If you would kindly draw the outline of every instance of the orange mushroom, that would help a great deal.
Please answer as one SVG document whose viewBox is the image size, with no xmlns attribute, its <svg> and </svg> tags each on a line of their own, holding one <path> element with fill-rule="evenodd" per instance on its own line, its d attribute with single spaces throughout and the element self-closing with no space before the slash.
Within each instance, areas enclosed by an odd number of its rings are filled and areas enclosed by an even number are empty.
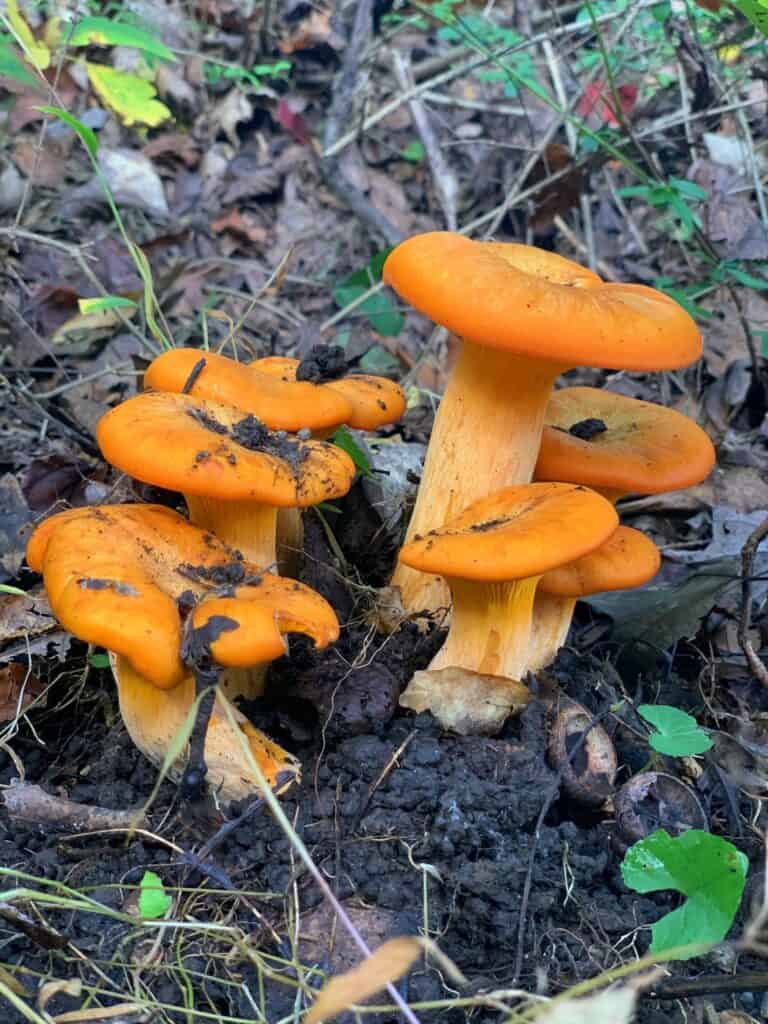
<svg viewBox="0 0 768 1024">
<path fill-rule="evenodd" d="M 260 421 L 236 408 L 175 393 L 148 392 L 127 400 L 104 415 L 97 425 L 97 440 L 107 461 L 141 481 L 184 493 L 192 522 L 210 530 L 263 570 L 276 564 L 276 521 L 278 508 L 308 507 L 346 494 L 356 474 L 352 459 L 338 447 L 318 441 L 303 442 L 280 433 L 269 432 Z"/>
<path fill-rule="evenodd" d="M 582 483 L 595 489 L 614 502 L 630 493 L 656 494 L 690 487 L 704 480 L 715 466 L 715 452 L 710 438 L 695 422 L 675 410 L 601 389 L 586 387 L 567 387 L 552 393 L 547 406 L 544 429 L 535 470 L 535 479 Z"/>
<path fill-rule="evenodd" d="M 658 571 L 661 561 L 659 550 L 653 542 L 639 531 L 621 525 L 602 545 L 579 559 L 549 571 L 542 576 L 536 593 L 532 621 L 532 629 L 526 671 L 535 672 L 550 664 L 567 638 L 577 599 L 600 592 L 635 588 L 649 582 Z"/>
<path fill-rule="evenodd" d="M 362 374 L 347 374 L 344 360 L 333 360 L 324 378 L 325 361 L 315 357 L 318 367 L 309 378 L 301 375 L 306 362 L 282 357 L 267 357 L 246 365 L 224 356 L 181 347 L 164 353 L 152 361 L 145 374 L 145 386 L 159 391 L 180 392 L 192 381 L 186 392 L 196 397 L 231 405 L 256 416 L 270 429 L 296 432 L 302 428 L 310 430 L 314 437 L 327 436 L 334 428 L 344 423 L 356 429 L 373 430 L 397 420 L 405 410 L 405 397 L 399 385 L 385 378 Z M 344 352 L 337 346 L 316 346 L 313 352 Z M 192 378 L 194 371 L 202 363 L 199 373 Z"/>
<path fill-rule="evenodd" d="M 305 428 L 315 433 L 326 432 L 347 421 L 351 413 L 350 403 L 337 392 L 309 382 L 293 382 L 286 384 L 273 373 L 262 373 L 250 366 L 221 355 L 190 348 L 174 348 L 155 358 L 145 372 L 144 381 L 146 387 L 159 391 L 189 394 L 194 397 L 230 405 L 258 417 L 270 430 L 284 430 L 294 433 Z"/>
<path fill-rule="evenodd" d="M 332 609 L 320 596 L 298 582 L 258 574 L 258 570 L 209 533 L 195 527 L 170 509 L 151 505 L 120 505 L 76 509 L 50 517 L 35 530 L 27 547 L 29 567 L 42 574 L 52 608 L 64 626 L 78 638 L 111 650 L 122 718 L 133 741 L 154 764 L 162 764 L 174 737 L 185 723 L 196 696 L 195 680 L 182 659 L 185 609 L 195 630 L 214 622 L 219 628 L 209 647 L 217 665 L 235 667 L 218 686 L 204 742 L 209 780 L 225 799 L 240 799 L 254 792 L 257 780 L 242 747 L 242 740 L 271 785 L 280 787 L 298 776 L 297 760 L 255 729 L 228 701 L 239 694 L 256 695 L 263 684 L 265 664 L 286 652 L 285 634 L 301 631 L 322 648 L 338 637 L 338 624 Z M 176 762 L 171 774 L 178 778 L 184 765 Z M 240 733 L 233 731 L 227 709 Z"/>
<path fill-rule="evenodd" d="M 643 370 L 680 368 L 699 358 L 701 338 L 692 318 L 668 296 L 641 285 L 607 284 L 591 272 L 559 256 L 523 245 L 473 241 L 453 233 L 435 232 L 412 237 L 395 248 L 383 266 L 383 278 L 404 300 L 464 341 L 436 417 L 420 487 L 407 539 L 448 521 L 471 502 L 502 487 L 529 482 L 533 474 L 549 395 L 558 373 L 577 365 Z M 407 610 L 435 609 L 446 601 L 444 588 L 400 565 L 392 582 L 400 586 Z"/>
<path fill-rule="evenodd" d="M 430 671 L 459 667 L 469 672 L 511 680 L 521 680 L 525 672 L 529 648 L 533 599 L 539 579 L 545 572 L 584 556 L 607 540 L 617 527 L 618 519 L 612 504 L 588 488 L 566 484 L 552 483 L 509 487 L 477 502 L 439 528 L 414 539 L 400 550 L 399 560 L 419 572 L 444 576 L 453 597 L 453 611 L 447 640 L 430 665 Z"/>
<path fill-rule="evenodd" d="M 402 388 L 394 382 L 382 377 L 366 374 L 348 373 L 331 379 L 318 386 L 342 395 L 350 404 L 350 413 L 345 421 L 346 425 L 354 429 L 370 431 L 394 422 L 402 416 L 405 410 L 406 402 Z M 299 381 L 304 362 L 293 358 L 273 356 L 255 360 L 250 367 L 287 383 Z M 320 436 L 316 429 L 313 434 Z"/>
</svg>

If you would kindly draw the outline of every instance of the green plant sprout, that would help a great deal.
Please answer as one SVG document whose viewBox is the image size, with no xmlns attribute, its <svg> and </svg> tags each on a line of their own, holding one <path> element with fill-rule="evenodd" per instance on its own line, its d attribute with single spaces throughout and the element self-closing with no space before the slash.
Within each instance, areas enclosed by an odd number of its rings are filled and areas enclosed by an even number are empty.
<svg viewBox="0 0 768 1024">
<path fill-rule="evenodd" d="M 664 184 L 648 184 L 626 187 L 618 190 L 618 194 L 626 198 L 639 198 L 651 206 L 661 210 L 663 216 L 659 226 L 662 231 L 668 225 L 672 226 L 678 241 L 687 241 L 692 237 L 696 229 L 701 229 L 702 223 L 697 213 L 688 205 L 689 201 L 700 201 L 708 199 L 708 193 L 698 185 L 685 179 L 672 177 Z"/>
<path fill-rule="evenodd" d="M 391 249 L 387 249 L 374 255 L 365 266 L 351 275 L 344 281 L 333 288 L 332 295 L 336 304 L 343 309 L 366 292 L 371 286 L 381 280 L 382 266 Z M 376 332 L 384 336 L 397 336 L 405 324 L 405 319 L 385 293 L 376 293 L 363 301 L 357 308 L 361 313 L 365 315 Z"/>
<path fill-rule="evenodd" d="M 732 924 L 742 898 L 748 866 L 748 858 L 725 839 L 700 830 L 691 830 L 673 839 L 664 829 L 660 829 L 633 845 L 627 852 L 621 866 L 622 878 L 630 889 L 642 893 L 673 889 L 687 897 L 681 907 L 664 916 L 653 925 L 651 953 L 660 953 L 693 943 L 718 943 L 725 937 Z M 679 954 L 675 959 L 687 959 L 690 955 Z"/>
<path fill-rule="evenodd" d="M 291 61 L 279 60 L 273 63 L 254 64 L 250 69 L 218 61 L 214 58 L 206 57 L 204 68 L 205 80 L 210 85 L 214 85 L 223 80 L 230 80 L 238 82 L 244 82 L 256 89 L 262 88 L 265 82 L 285 79 L 290 73 L 292 69 Z"/>
<path fill-rule="evenodd" d="M 712 747 L 713 742 L 692 716 L 674 707 L 666 705 L 639 705 L 637 709 L 638 714 L 656 729 L 649 737 L 649 745 L 659 753 L 674 757 L 685 757 L 703 753 Z"/>
</svg>

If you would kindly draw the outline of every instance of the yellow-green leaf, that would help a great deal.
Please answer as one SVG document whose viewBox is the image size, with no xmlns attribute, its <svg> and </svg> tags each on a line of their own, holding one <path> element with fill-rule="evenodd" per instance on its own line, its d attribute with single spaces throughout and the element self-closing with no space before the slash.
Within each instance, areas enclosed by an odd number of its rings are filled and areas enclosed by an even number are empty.
<svg viewBox="0 0 768 1024">
<path fill-rule="evenodd" d="M 16 38 L 24 53 L 25 58 L 32 64 L 40 70 L 44 70 L 49 67 L 51 58 L 50 51 L 46 45 L 35 38 L 19 10 L 17 0 L 6 0 L 6 15 Z"/>
<path fill-rule="evenodd" d="M 404 974 L 424 951 L 424 947 L 418 939 L 411 937 L 398 937 L 387 941 L 360 965 L 345 973 L 332 978 L 323 988 L 304 1019 L 304 1024 L 314 1024 L 329 1020 L 354 1004 L 361 1002 Z"/>
<path fill-rule="evenodd" d="M 87 62 L 86 66 L 92 86 L 99 97 L 127 126 L 140 123 L 154 127 L 160 124 L 171 116 L 170 110 L 156 99 L 156 91 L 153 85 L 132 74 L 117 71 L 106 66 Z"/>
</svg>

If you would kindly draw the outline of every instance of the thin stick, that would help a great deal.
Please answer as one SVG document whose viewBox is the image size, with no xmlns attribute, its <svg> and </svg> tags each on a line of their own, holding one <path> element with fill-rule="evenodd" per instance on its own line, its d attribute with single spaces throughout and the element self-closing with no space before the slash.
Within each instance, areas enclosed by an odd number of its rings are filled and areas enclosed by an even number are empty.
<svg viewBox="0 0 768 1024">
<path fill-rule="evenodd" d="M 415 95 L 408 102 L 410 113 L 425 150 L 435 184 L 435 190 L 449 230 L 454 232 L 457 226 L 456 211 L 456 200 L 458 192 L 458 184 L 455 174 L 446 161 L 424 105 Z M 399 86 L 404 92 L 413 89 L 414 83 L 409 57 L 398 50 L 392 50 L 392 63 L 394 74 Z"/>
<path fill-rule="evenodd" d="M 741 612 L 737 635 L 739 643 L 749 665 L 757 679 L 764 687 L 768 688 L 768 668 L 757 655 L 749 637 L 749 631 L 751 619 L 752 585 L 752 579 L 754 571 L 754 563 L 759 545 L 768 534 L 768 518 L 750 534 L 741 552 L 742 568 L 742 593 Z"/>
</svg>

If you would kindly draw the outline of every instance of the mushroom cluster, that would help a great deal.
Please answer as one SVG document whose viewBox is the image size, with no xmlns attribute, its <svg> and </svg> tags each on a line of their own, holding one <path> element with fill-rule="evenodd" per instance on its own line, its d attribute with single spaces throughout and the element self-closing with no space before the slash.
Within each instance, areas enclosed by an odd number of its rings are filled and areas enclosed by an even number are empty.
<svg viewBox="0 0 768 1024">
<path fill-rule="evenodd" d="M 300 510 L 347 494 L 356 471 L 349 454 L 325 439 L 341 424 L 369 431 L 399 418 L 406 404 L 401 388 L 386 379 L 347 373 L 342 350 L 334 346 L 315 347 L 306 360 L 267 359 L 248 366 L 220 355 L 176 348 L 156 358 L 145 375 L 147 390 L 109 410 L 97 425 L 97 441 L 109 463 L 140 481 L 183 494 L 189 519 L 161 506 L 132 504 L 75 509 L 49 517 L 33 533 L 26 552 L 30 568 L 41 573 L 54 612 L 74 636 L 109 649 L 123 720 L 135 744 L 154 764 L 164 764 L 197 705 L 187 751 L 169 767 L 188 797 L 198 799 L 209 786 L 224 800 L 242 799 L 258 788 L 252 762 L 277 790 L 298 777 L 297 761 L 251 725 L 232 702 L 236 697 L 251 699 L 262 695 L 267 664 L 287 652 L 287 634 L 304 634 L 320 649 L 335 641 L 340 631 L 334 611 L 321 596 L 297 581 L 277 575 L 277 567 L 295 559 L 279 557 L 279 513 L 286 515 L 282 541 L 300 545 Z"/>
<path fill-rule="evenodd" d="M 600 591 L 638 586 L 653 578 L 659 567 L 660 555 L 651 540 L 620 524 L 613 505 L 628 493 L 656 493 L 689 486 L 705 479 L 715 461 L 708 435 L 685 416 L 661 407 L 594 388 L 553 389 L 558 375 L 579 366 L 618 370 L 655 371 L 684 368 L 701 356 L 701 339 L 693 319 L 669 296 L 643 285 L 606 283 L 594 273 L 562 257 L 525 245 L 474 241 L 447 231 L 413 236 L 394 249 L 383 266 L 383 279 L 407 302 L 460 340 L 460 352 L 435 418 L 413 514 L 392 583 L 400 588 L 403 605 L 409 614 L 452 612 L 446 645 L 403 695 L 403 702 L 420 710 L 446 708 L 445 671 L 456 668 L 495 681 L 494 694 L 505 679 L 518 697 L 524 676 L 551 663 L 566 638 L 577 598 Z M 457 710 L 460 693 L 452 698 L 451 721 L 487 721 L 485 710 L 471 707 L 479 688 L 466 686 L 468 705 Z"/>
</svg>

